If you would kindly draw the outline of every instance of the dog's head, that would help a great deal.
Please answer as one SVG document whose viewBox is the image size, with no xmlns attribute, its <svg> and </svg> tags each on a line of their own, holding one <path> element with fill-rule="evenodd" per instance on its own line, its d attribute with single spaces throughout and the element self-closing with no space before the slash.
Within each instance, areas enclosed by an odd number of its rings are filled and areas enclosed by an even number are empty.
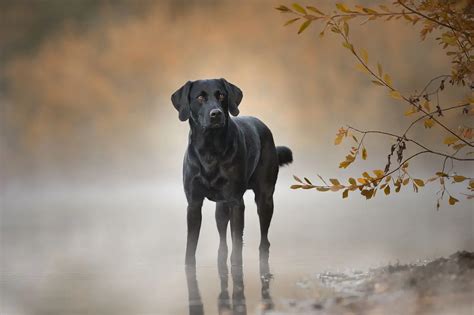
<svg viewBox="0 0 474 315">
<path fill-rule="evenodd" d="M 230 112 L 234 117 L 240 113 L 238 108 L 243 96 L 242 91 L 236 86 L 228 82 L 224 79 L 213 79 L 211 80 L 205 80 L 189 81 L 171 96 L 171 100 L 174 106 L 179 111 L 179 120 L 184 121 L 190 119 L 199 126 L 204 129 L 213 128 L 219 128 L 225 126 Z"/>
</svg>

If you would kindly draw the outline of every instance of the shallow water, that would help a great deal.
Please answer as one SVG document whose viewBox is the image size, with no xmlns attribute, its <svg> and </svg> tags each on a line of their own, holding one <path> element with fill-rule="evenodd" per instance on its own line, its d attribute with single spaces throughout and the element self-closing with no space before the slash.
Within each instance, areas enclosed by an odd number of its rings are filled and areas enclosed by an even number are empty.
<svg viewBox="0 0 474 315">
<path fill-rule="evenodd" d="M 257 314 L 266 309 L 287 310 L 295 300 L 313 301 L 324 292 L 308 284 L 317 273 L 369 268 L 396 261 L 406 262 L 450 254 L 459 249 L 473 249 L 473 217 L 470 207 L 450 208 L 437 212 L 429 204 L 415 209 L 406 209 L 411 197 L 406 197 L 404 203 L 394 203 L 393 209 L 380 208 L 384 201 L 367 203 L 359 200 L 340 201 L 338 196 L 289 191 L 284 184 L 279 184 L 275 198 L 276 209 L 270 232 L 270 261 L 262 282 L 258 256 L 259 234 L 257 217 L 252 193 L 246 195 L 246 225 L 244 235 L 244 265 L 241 271 L 229 272 L 227 293 L 223 288 L 217 265 L 218 234 L 215 227 L 213 203 L 206 202 L 203 211 L 203 223 L 198 249 L 196 271 L 187 274 L 184 265 L 185 225 L 185 202 L 178 183 L 165 186 L 148 185 L 138 188 L 108 187 L 102 191 L 96 188 L 72 192 L 60 189 L 49 189 L 34 193 L 8 193 L 3 199 L 1 218 L 1 313 L 10 315 L 31 314 L 185 314 L 190 311 L 213 314 L 229 312 L 232 306 L 241 313 Z"/>
</svg>

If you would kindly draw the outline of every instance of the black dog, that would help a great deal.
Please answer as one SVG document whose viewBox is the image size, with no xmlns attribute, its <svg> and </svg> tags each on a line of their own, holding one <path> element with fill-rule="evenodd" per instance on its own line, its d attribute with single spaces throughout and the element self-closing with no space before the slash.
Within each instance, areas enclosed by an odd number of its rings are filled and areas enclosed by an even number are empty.
<svg viewBox="0 0 474 315">
<path fill-rule="evenodd" d="M 226 229 L 230 219 L 233 248 L 232 246 L 231 265 L 242 265 L 242 243 L 244 224 L 244 207 L 243 196 L 246 190 L 250 189 L 254 190 L 261 230 L 260 255 L 268 255 L 269 243 L 267 235 L 273 213 L 273 195 L 278 173 L 279 167 L 292 162 L 292 151 L 286 147 L 275 147 L 272 133 L 266 125 L 255 117 L 244 117 L 230 118 L 229 113 L 236 117 L 239 113 L 238 107 L 243 97 L 242 91 L 236 86 L 223 79 L 189 81 L 172 95 L 171 100 L 174 106 L 179 112 L 179 120 L 184 121 L 189 120 L 190 128 L 188 149 L 185 154 L 183 168 L 184 188 L 188 204 L 187 213 L 187 230 L 186 265 L 195 265 L 195 255 L 202 219 L 201 210 L 204 198 L 217 202 L 215 217 L 220 237 L 219 254 L 219 262 L 227 261 Z"/>
</svg>

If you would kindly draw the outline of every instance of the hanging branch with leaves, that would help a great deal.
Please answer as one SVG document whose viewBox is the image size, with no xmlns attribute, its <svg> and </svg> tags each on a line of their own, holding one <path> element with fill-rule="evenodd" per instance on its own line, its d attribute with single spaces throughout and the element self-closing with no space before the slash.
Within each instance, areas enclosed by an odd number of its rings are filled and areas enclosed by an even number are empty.
<svg viewBox="0 0 474 315">
<path fill-rule="evenodd" d="M 360 130 L 352 126 L 342 127 L 338 130 L 334 143 L 341 144 L 345 138 L 351 138 L 355 143 L 343 161 L 339 164 L 339 168 L 348 168 L 359 157 L 366 161 L 368 154 L 364 142 L 367 135 L 381 135 L 395 140 L 390 149 L 384 169 L 363 172 L 359 178 L 349 178 L 344 185 L 337 179 L 329 179 L 329 183 L 318 175 L 323 184 L 315 185 L 306 177 L 302 180 L 294 175 L 296 183 L 290 187 L 296 189 L 315 189 L 319 191 L 342 191 L 342 197 L 347 198 L 350 192 L 358 190 L 367 199 L 373 198 L 379 189 L 389 196 L 392 190 L 399 193 L 402 187 L 411 183 L 415 193 L 428 182 L 438 182 L 440 186 L 437 201 L 437 209 L 445 195 L 449 195 L 448 202 L 451 206 L 459 201 L 448 189 L 445 182 L 456 183 L 467 183 L 465 197 L 474 199 L 474 179 L 457 173 L 454 169 L 454 161 L 473 162 L 474 146 L 472 125 L 461 124 L 454 129 L 443 120 L 445 112 L 458 111 L 468 117 L 474 116 L 474 83 L 472 79 L 474 68 L 473 45 L 474 31 L 474 4 L 456 1 L 398 0 L 392 6 L 380 5 L 375 9 L 355 4 L 353 8 L 341 3 L 336 4 L 336 9 L 331 13 L 326 13 L 314 6 L 303 6 L 294 2 L 290 7 L 281 5 L 275 9 L 294 16 L 285 23 L 285 26 L 301 21 L 297 34 L 303 33 L 314 21 L 322 22 L 323 26 L 320 37 L 329 31 L 341 37 L 343 47 L 349 50 L 358 62 L 356 68 L 369 76 L 374 85 L 386 89 L 389 96 L 408 105 L 404 115 L 413 119 L 403 133 L 397 134 L 376 130 Z M 451 60 L 451 73 L 440 75 L 430 80 L 419 93 L 405 94 L 397 89 L 390 75 L 384 71 L 381 63 L 370 63 L 367 49 L 356 49 L 349 36 L 350 28 L 349 23 L 353 20 L 362 20 L 361 25 L 376 20 L 390 21 L 401 19 L 414 26 L 421 24 L 420 38 L 424 41 L 429 34 L 439 34 L 435 39 L 441 46 Z M 436 125 L 440 126 L 447 134 L 443 141 L 451 151 L 446 153 L 435 150 L 408 136 L 412 127 L 422 121 L 425 128 L 429 129 Z M 434 172 L 434 176 L 426 180 L 413 177 L 409 171 L 409 161 L 421 155 L 427 154 L 442 157 L 443 161 L 441 170 Z M 456 105 L 441 107 L 438 96 L 448 86 L 464 87 L 468 92 Z M 409 145 L 419 149 L 406 158 L 407 145 Z M 447 162 L 451 162 L 451 168 L 446 170 Z"/>
</svg>

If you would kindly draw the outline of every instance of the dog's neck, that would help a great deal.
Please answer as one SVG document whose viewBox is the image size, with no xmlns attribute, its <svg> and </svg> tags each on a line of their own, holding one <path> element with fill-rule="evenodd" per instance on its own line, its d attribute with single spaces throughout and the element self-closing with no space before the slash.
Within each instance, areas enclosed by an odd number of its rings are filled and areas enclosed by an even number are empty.
<svg viewBox="0 0 474 315">
<path fill-rule="evenodd" d="M 225 157 L 229 151 L 233 148 L 234 144 L 235 125 L 229 116 L 224 126 L 219 128 L 208 128 L 204 129 L 200 126 L 190 119 L 190 124 L 189 145 L 192 146 L 197 155 L 201 157 L 203 161 L 212 160 L 211 157 L 214 158 Z"/>
</svg>

